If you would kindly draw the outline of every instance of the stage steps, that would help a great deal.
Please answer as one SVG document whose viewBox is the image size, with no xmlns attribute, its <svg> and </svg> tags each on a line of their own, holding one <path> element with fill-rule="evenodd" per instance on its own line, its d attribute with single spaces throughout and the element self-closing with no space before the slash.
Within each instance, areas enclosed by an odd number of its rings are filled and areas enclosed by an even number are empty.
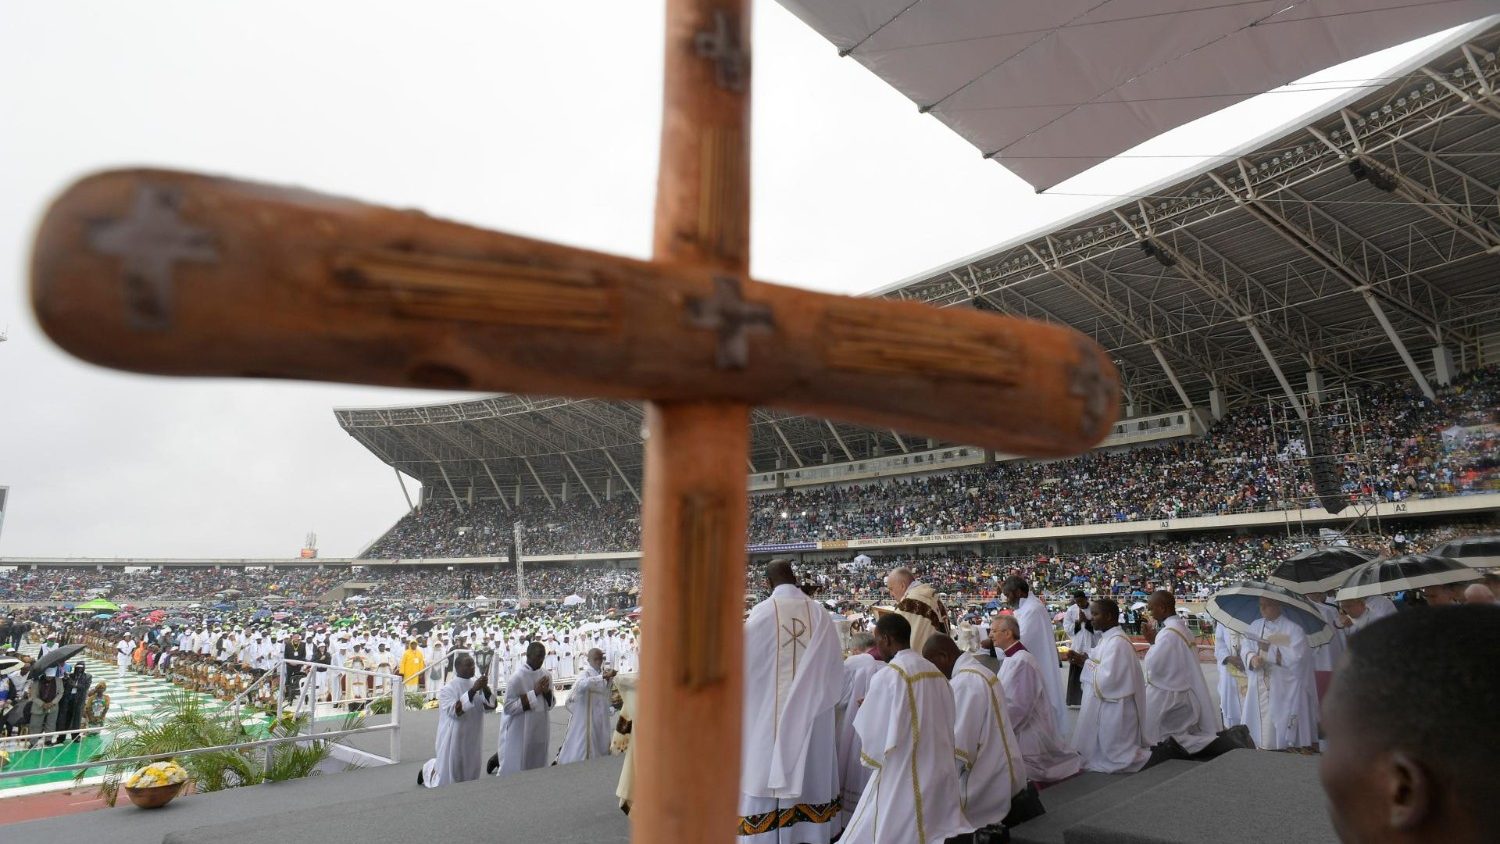
<svg viewBox="0 0 1500 844">
<path fill-rule="evenodd" d="M 1264 751 L 1234 750 L 1210 762 L 1198 763 L 1173 760 L 1134 775 L 1083 774 L 1041 793 L 1047 814 L 1011 830 L 1015 844 L 1232 844 L 1278 840 L 1310 844 L 1335 844 L 1338 840 L 1326 813 L 1325 800 L 1317 775 L 1317 757 Z"/>
</svg>

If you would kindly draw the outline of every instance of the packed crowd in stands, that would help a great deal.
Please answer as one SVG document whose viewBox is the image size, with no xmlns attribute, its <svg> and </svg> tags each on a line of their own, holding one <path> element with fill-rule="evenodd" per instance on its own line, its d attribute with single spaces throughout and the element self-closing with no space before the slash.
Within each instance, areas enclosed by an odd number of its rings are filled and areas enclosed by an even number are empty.
<svg viewBox="0 0 1500 844">
<path fill-rule="evenodd" d="M 148 604 L 155 601 L 208 600 L 221 593 L 231 591 L 247 596 L 282 597 L 291 600 L 317 600 L 331 588 L 348 579 L 348 574 L 308 567 L 261 569 L 194 567 L 171 568 L 165 574 L 154 571 L 122 572 L 118 570 L 99 572 L 89 568 L 57 567 L 0 571 L 0 601 L 49 601 L 82 602 L 97 596 L 107 597 L 115 603 Z"/>
<path fill-rule="evenodd" d="M 1125 594 L 1167 587 L 1184 597 L 1196 596 L 1239 579 L 1263 577 L 1273 566 L 1307 546 L 1308 541 L 1278 531 L 1260 535 L 1187 537 L 1151 544 L 1133 544 L 1123 536 L 1115 546 L 1084 552 L 1013 554 L 1008 556 L 944 555 L 898 553 L 828 556 L 798 564 L 804 582 L 816 585 L 823 597 L 874 600 L 883 594 L 885 574 L 895 566 L 910 566 L 939 591 L 969 601 L 992 599 L 1000 580 L 1011 573 L 1023 576 L 1051 596 L 1079 585 L 1102 593 Z M 286 568 L 273 573 L 221 570 L 211 584 L 201 577 L 144 574 L 121 577 L 118 573 L 54 569 L 0 573 L 0 601 L 77 600 L 101 594 L 121 604 L 128 601 L 146 607 L 154 600 L 214 602 L 221 583 L 234 583 L 248 602 L 282 598 L 311 599 L 346 580 L 366 585 L 365 597 L 375 602 L 474 601 L 484 598 L 503 603 L 519 597 L 513 567 L 470 566 L 370 567 L 356 573 L 345 569 Z M 527 566 L 527 597 L 551 602 L 577 594 L 595 608 L 630 608 L 639 603 L 640 571 L 601 564 Z M 1354 537 L 1352 542 L 1382 553 L 1422 550 L 1459 534 L 1493 530 L 1493 525 L 1452 521 L 1437 527 L 1388 527 L 1387 536 Z M 747 594 L 764 593 L 760 566 L 747 567 Z M 151 590 L 131 589 L 129 585 L 153 579 L 159 583 Z M 1392 548 L 1391 538 L 1399 531 L 1406 541 L 1404 548 Z"/>
<path fill-rule="evenodd" d="M 749 530 L 752 545 L 889 536 L 915 536 L 1177 518 L 1315 505 L 1316 496 L 1306 469 L 1304 434 L 1264 402 L 1255 402 L 1219 421 L 1205 437 L 1050 462 L 1004 462 L 944 473 L 841 486 L 806 487 L 751 496 Z M 1329 450 L 1362 456 L 1345 460 L 1343 493 L 1351 499 L 1402 500 L 1500 489 L 1500 366 L 1463 374 L 1431 403 L 1414 391 L 1391 385 L 1363 385 L 1354 393 L 1358 405 L 1345 408 L 1342 391 L 1328 393 L 1316 418 L 1329 430 Z M 401 520 L 363 555 L 370 558 L 426 558 L 506 555 L 515 519 L 521 520 L 525 554 L 580 553 L 632 550 L 639 547 L 638 508 L 633 498 L 621 497 L 598 505 L 576 499 L 553 507 L 541 499 L 510 509 L 497 502 L 480 502 L 462 512 L 441 498 Z"/>
</svg>

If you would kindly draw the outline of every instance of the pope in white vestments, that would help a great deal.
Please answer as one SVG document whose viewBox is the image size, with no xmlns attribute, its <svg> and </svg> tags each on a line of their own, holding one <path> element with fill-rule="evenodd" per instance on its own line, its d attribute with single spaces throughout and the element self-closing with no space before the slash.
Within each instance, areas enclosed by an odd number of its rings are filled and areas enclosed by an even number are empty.
<svg viewBox="0 0 1500 844">
<path fill-rule="evenodd" d="M 610 716 L 610 687 L 614 672 L 603 670 L 603 653 L 597 648 L 589 651 L 587 664 L 571 688 L 566 706 L 570 713 L 569 726 L 557 759 L 560 765 L 609 755 L 611 734 L 613 726 Z"/>
<path fill-rule="evenodd" d="M 1012 797 L 1025 788 L 1027 779 L 1019 742 L 1005 714 L 1004 693 L 995 674 L 970 654 L 964 653 L 953 664 L 950 683 L 955 701 L 955 751 L 960 772 L 960 804 L 963 814 L 975 828 L 998 824 L 1010 811 Z"/>
<path fill-rule="evenodd" d="M 1214 705 L 1199 665 L 1196 648 L 1184 621 L 1176 613 L 1172 594 L 1157 591 L 1150 598 L 1150 612 L 1160 625 L 1144 660 L 1146 681 L 1145 708 L 1146 741 L 1153 744 L 1172 736 L 1188 753 L 1196 754 L 1213 742 L 1221 728 L 1219 714 Z"/>
<path fill-rule="evenodd" d="M 1144 724 L 1145 682 L 1141 665 L 1133 646 L 1118 625 L 1118 608 L 1114 601 L 1106 599 L 1093 602 L 1091 613 L 1095 629 L 1101 634 L 1088 659 L 1093 666 L 1093 690 L 1083 700 L 1071 745 L 1081 755 L 1084 769 L 1104 773 L 1122 773 L 1140 771 L 1150 758 L 1150 741 Z"/>
<path fill-rule="evenodd" d="M 498 776 L 502 776 L 546 766 L 550 731 L 549 712 L 554 705 L 550 674 L 541 668 L 545 655 L 545 648 L 540 642 L 533 642 L 527 648 L 525 660 L 510 677 L 505 690 L 500 739 Z"/>
<path fill-rule="evenodd" d="M 841 823 L 847 826 L 872 771 L 861 762 L 861 743 L 853 724 L 868 691 L 870 678 L 886 665 L 869 652 L 873 647 L 873 638 L 864 633 L 853 635 L 850 642 L 859 651 L 845 659 L 843 671 L 843 689 L 836 711 L 837 735 L 836 741 L 841 792 Z"/>
<path fill-rule="evenodd" d="M 754 607 L 745 621 L 745 669 L 738 840 L 763 844 L 825 844 L 838 835 L 841 827 L 834 712 L 844 682 L 838 633 L 827 611 L 798 588 L 790 563 L 775 560 L 767 569 L 771 596 Z"/>
<path fill-rule="evenodd" d="M 862 757 L 873 772 L 839 844 L 936 844 L 974 829 L 960 810 L 954 739 L 955 707 L 951 689 L 944 675 L 930 662 L 909 649 L 910 626 L 906 619 L 895 614 L 882 617 L 876 625 L 876 639 L 882 653 L 890 655 L 887 667 L 875 673 L 854 724 L 863 745 Z"/>
<path fill-rule="evenodd" d="M 423 770 L 424 785 L 434 787 L 479 779 L 483 768 L 483 715 L 496 709 L 496 697 L 485 678 L 476 678 L 474 660 L 466 654 L 459 657 L 456 667 L 456 674 L 438 693 L 439 720 L 435 743 L 436 757 Z"/>
<path fill-rule="evenodd" d="M 1280 604 L 1268 598 L 1260 598 L 1262 618 L 1254 622 L 1242 641 L 1241 658 L 1247 670 L 1248 682 L 1243 708 L 1245 722 L 1258 748 L 1270 750 L 1312 746 L 1317 742 L 1316 703 L 1312 687 L 1314 680 L 1310 650 L 1303 628 L 1284 615 Z"/>
</svg>

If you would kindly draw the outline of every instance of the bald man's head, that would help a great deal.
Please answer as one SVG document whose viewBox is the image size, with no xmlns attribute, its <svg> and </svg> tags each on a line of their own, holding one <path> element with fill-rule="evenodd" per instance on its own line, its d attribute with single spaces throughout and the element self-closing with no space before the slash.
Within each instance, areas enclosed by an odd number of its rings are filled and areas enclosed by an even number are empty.
<svg viewBox="0 0 1500 844">
<path fill-rule="evenodd" d="M 767 566 L 766 572 L 767 582 L 773 589 L 782 585 L 798 585 L 792 561 L 788 559 L 777 559 L 771 561 Z"/>
<path fill-rule="evenodd" d="M 592 648 L 587 652 L 587 663 L 596 670 L 601 669 L 604 661 L 604 655 L 601 649 L 596 648 Z"/>
<path fill-rule="evenodd" d="M 1463 594 L 1464 604 L 1491 604 L 1496 602 L 1496 597 L 1491 588 L 1483 583 L 1472 583 L 1467 586 Z"/>
<path fill-rule="evenodd" d="M 944 634 L 934 634 L 927 639 L 922 649 L 922 656 L 937 667 L 945 676 L 951 679 L 954 664 L 962 653 L 952 638 Z"/>
<path fill-rule="evenodd" d="M 1147 608 L 1151 615 L 1157 622 L 1161 622 L 1175 615 L 1175 598 L 1171 592 L 1164 590 L 1156 590 L 1148 597 Z"/>
<path fill-rule="evenodd" d="M 888 590 L 897 601 L 901 600 L 909 587 L 915 580 L 915 576 L 911 569 L 904 567 L 898 567 L 891 570 L 885 581 Z"/>
</svg>

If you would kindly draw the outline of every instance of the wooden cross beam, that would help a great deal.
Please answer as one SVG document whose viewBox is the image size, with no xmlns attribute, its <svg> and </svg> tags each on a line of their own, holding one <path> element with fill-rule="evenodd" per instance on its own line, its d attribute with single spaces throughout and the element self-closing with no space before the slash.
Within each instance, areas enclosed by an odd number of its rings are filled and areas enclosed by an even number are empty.
<svg viewBox="0 0 1500 844">
<path fill-rule="evenodd" d="M 108 366 L 158 374 L 267 377 L 645 400 L 647 427 L 643 513 L 643 640 L 635 757 L 634 840 L 642 842 L 730 842 L 738 794 L 747 487 L 744 474 L 750 407 L 762 405 L 1028 455 L 1053 456 L 1082 452 L 1103 438 L 1116 417 L 1119 388 L 1115 369 L 1101 348 L 1071 329 L 966 309 L 940 310 L 900 301 L 829 296 L 748 280 L 748 0 L 668 0 L 664 113 L 653 261 L 643 263 L 301 191 L 166 171 L 116 171 L 85 178 L 57 199 L 38 230 L 32 270 L 34 307 L 48 335 L 77 356 Z"/>
</svg>

